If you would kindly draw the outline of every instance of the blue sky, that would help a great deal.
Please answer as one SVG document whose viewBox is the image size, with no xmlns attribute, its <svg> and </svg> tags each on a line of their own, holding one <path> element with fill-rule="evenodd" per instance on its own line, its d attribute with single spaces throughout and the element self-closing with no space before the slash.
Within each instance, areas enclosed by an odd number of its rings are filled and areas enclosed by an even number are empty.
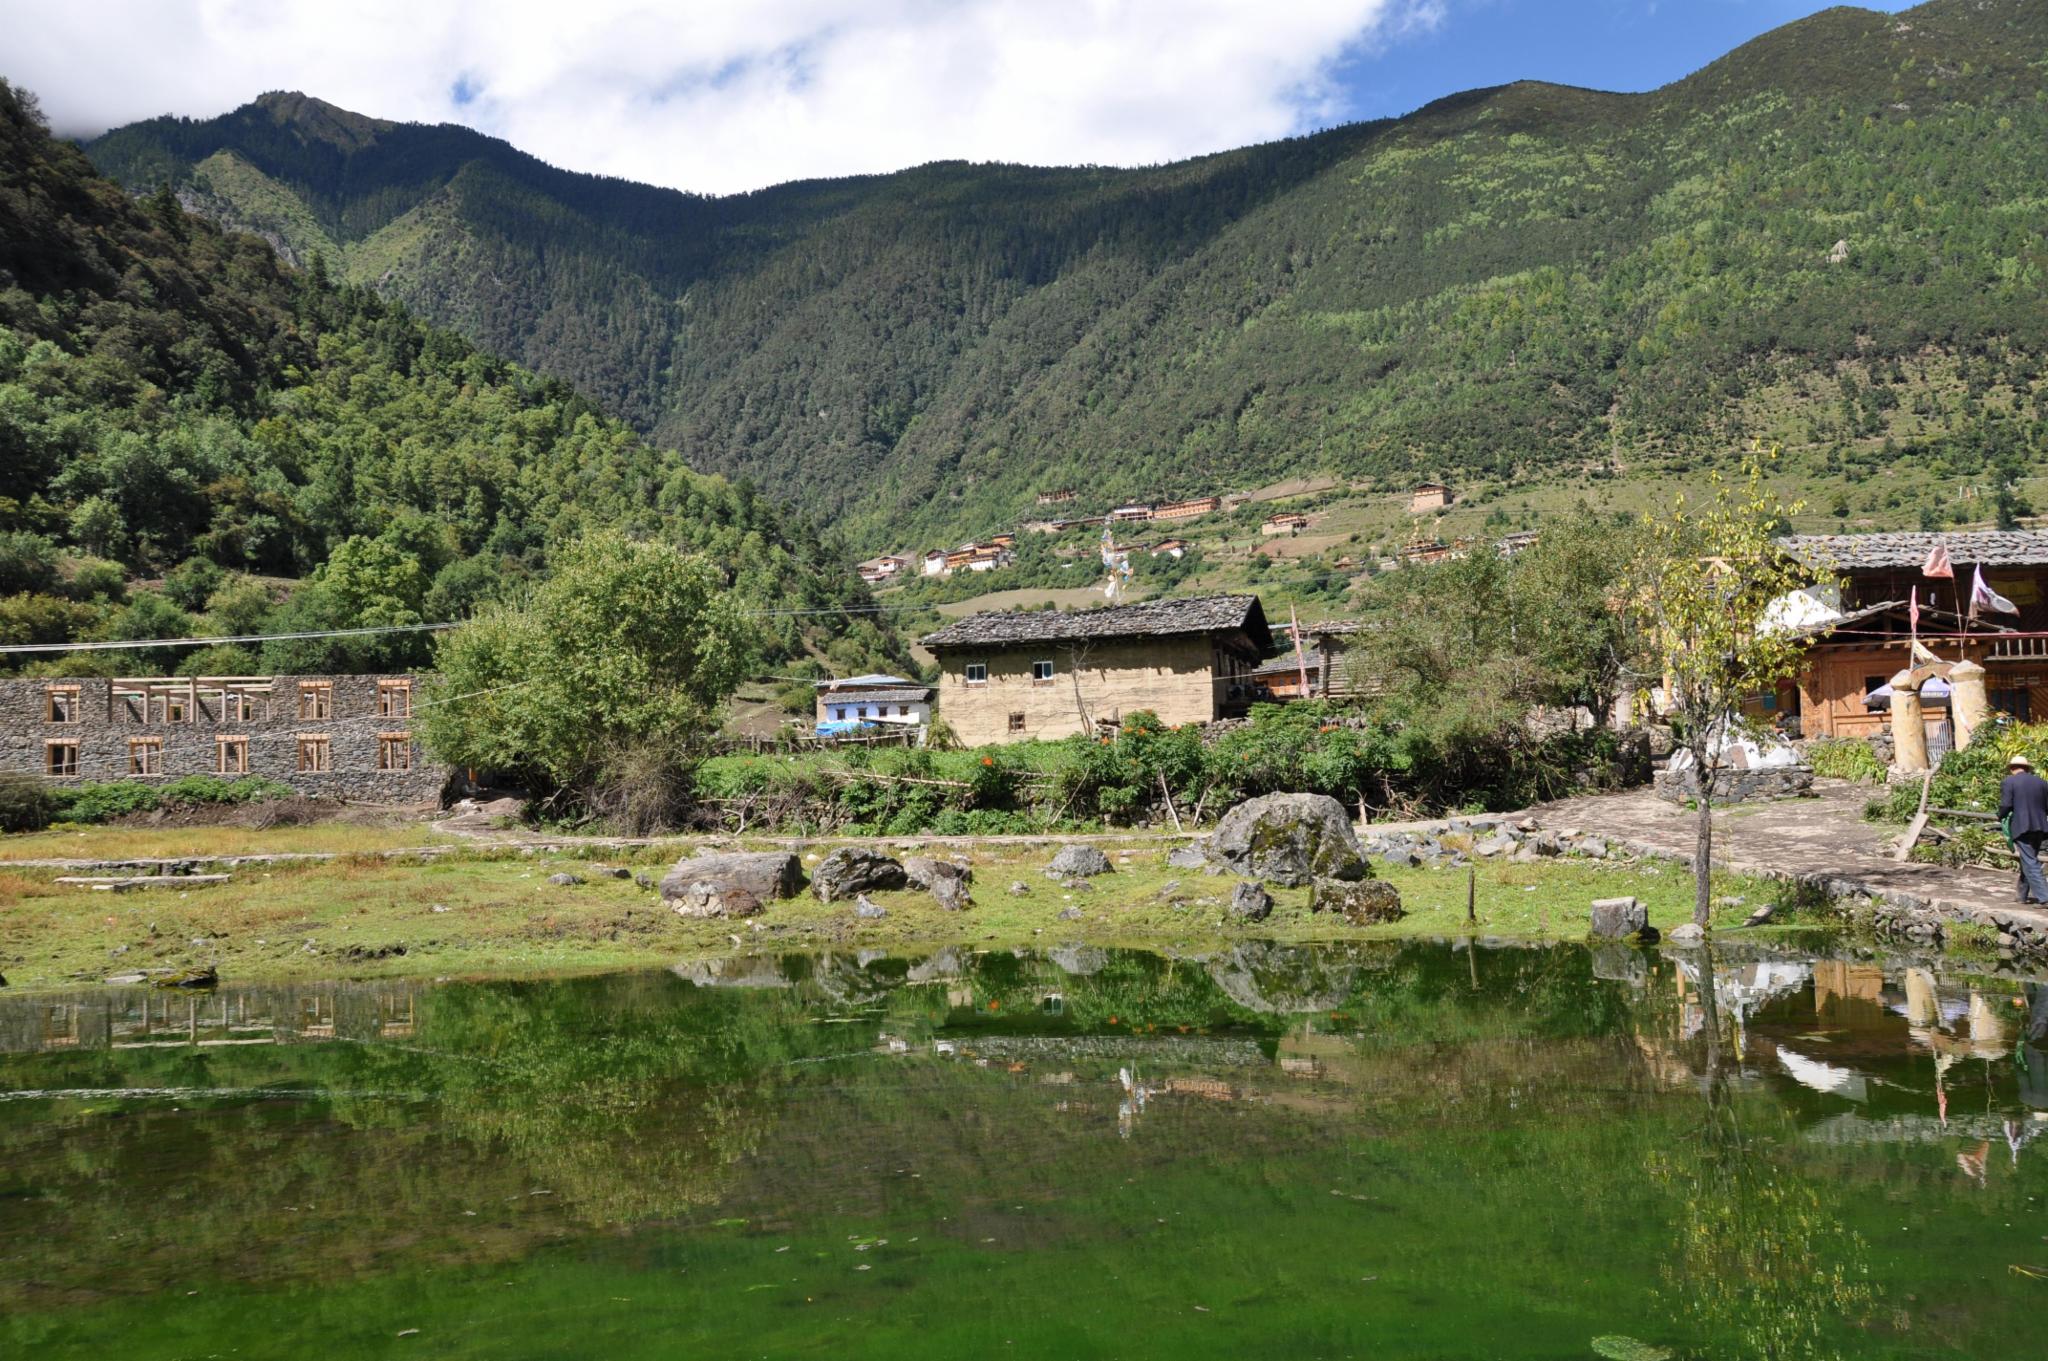
<svg viewBox="0 0 2048 1361">
<path fill-rule="evenodd" d="M 1346 96 L 1345 116 L 1355 119 L 1400 115 L 1447 94 L 1529 78 L 1616 91 L 1646 91 L 1679 79 L 1769 30 L 1831 7 L 1820 0 L 1462 0 L 1452 0 L 1429 27 L 1414 28 L 1368 53 L 1340 63 L 1337 74 Z M 1894 13 L 1910 7 L 1907 0 L 1865 0 L 1860 7 Z"/>
<path fill-rule="evenodd" d="M 1647 90 L 1694 70 L 1760 33 L 1823 8 L 1817 0 L 573 0 L 75 0 L 0 0 L 0 74 L 39 93 L 57 131 L 80 137 L 163 112 L 210 118 L 271 89 L 297 90 L 375 117 L 466 124 L 565 167 L 718 194 L 799 178 L 881 172 L 941 159 L 1059 164 L 1150 164 L 1260 142 L 1339 122 L 1398 114 L 1457 91 L 1529 77 L 1616 90 Z"/>
</svg>

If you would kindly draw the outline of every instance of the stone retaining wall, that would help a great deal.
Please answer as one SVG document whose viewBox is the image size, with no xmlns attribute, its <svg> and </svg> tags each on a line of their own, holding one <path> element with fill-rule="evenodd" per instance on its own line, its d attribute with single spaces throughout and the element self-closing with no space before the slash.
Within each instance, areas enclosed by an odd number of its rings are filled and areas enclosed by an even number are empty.
<svg viewBox="0 0 2048 1361">
<path fill-rule="evenodd" d="M 1723 770 L 1714 777 L 1713 801 L 1716 805 L 1802 796 L 1811 792 L 1814 779 L 1813 770 L 1805 765 L 1747 770 Z M 1677 804 L 1696 798 L 1699 792 L 1697 773 L 1689 767 L 1680 771 L 1660 770 L 1654 776 L 1654 789 L 1659 796 Z"/>
<path fill-rule="evenodd" d="M 163 679 L 153 698 L 139 700 L 117 693 L 115 682 L 104 678 L 0 679 L 0 770 L 31 773 L 61 784 L 122 780 L 164 783 L 197 773 L 231 780 L 245 775 L 273 780 L 307 796 L 382 804 L 415 805 L 438 803 L 451 771 L 427 758 L 416 737 L 412 712 L 416 687 L 411 676 L 312 675 L 264 677 L 271 690 L 250 692 L 246 702 L 228 686 Z M 325 739 L 326 769 L 302 753 L 302 739 Z M 75 753 L 75 773 L 53 773 L 53 742 L 60 754 Z M 156 774 L 134 771 L 153 752 Z M 222 738 L 241 740 L 229 743 L 227 769 L 222 769 Z M 234 757 L 237 746 L 246 751 L 246 771 Z"/>
</svg>

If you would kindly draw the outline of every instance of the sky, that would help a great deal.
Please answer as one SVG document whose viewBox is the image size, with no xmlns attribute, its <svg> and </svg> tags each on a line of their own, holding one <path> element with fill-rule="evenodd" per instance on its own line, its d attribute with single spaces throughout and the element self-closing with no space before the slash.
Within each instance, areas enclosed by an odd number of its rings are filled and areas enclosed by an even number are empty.
<svg viewBox="0 0 2048 1361">
<path fill-rule="evenodd" d="M 57 132 L 80 137 L 163 112 L 210 118 L 271 89 L 294 89 L 378 118 L 467 124 L 560 166 L 707 193 L 730 193 L 794 179 L 887 171 L 939 159 L 1057 164 L 1151 164 L 1407 111 L 1456 91 L 1530 78 L 1616 90 L 1646 90 L 1680 77 L 1763 32 L 1826 7 L 1822 0 L 663 0 L 71 0 L 0 0 L 0 75 L 37 93 Z M 1897 12 L 1906 0 L 1865 0 L 1867 7 Z"/>
</svg>

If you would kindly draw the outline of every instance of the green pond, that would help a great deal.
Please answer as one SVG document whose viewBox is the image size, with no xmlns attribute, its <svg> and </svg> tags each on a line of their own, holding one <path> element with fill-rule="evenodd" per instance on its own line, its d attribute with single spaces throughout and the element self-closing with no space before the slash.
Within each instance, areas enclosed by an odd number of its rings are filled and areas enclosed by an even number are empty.
<svg viewBox="0 0 2048 1361">
<path fill-rule="evenodd" d="M 301 985 L 178 994 L 124 988 L 0 997 L 0 1355 L 12 1357 L 561 1357 L 1992 1358 L 2031 1352 L 2048 1287 L 2048 1081 L 2048 984 L 1911 961 L 1721 946 L 1714 957 L 1438 942 L 1298 947 L 1251 942 L 1200 955 L 1090 949 L 743 957 L 646 973 L 530 981 Z"/>
</svg>

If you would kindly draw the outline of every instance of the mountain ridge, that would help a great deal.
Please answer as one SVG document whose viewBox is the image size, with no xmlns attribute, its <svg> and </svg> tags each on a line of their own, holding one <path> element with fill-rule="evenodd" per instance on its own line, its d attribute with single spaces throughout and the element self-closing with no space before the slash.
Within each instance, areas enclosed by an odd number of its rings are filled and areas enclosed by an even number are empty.
<svg viewBox="0 0 2048 1361">
<path fill-rule="evenodd" d="M 701 467 L 740 475 L 866 537 L 983 533 L 1015 521 L 1036 491 L 1081 484 L 1098 499 L 1202 492 L 1313 471 L 1376 479 L 1524 480 L 1702 458 L 1758 435 L 1828 465 L 1899 443 L 1965 463 L 1986 429 L 1965 388 L 1936 393 L 1940 419 L 1913 423 L 1839 392 L 1844 366 L 1858 393 L 1928 346 L 1945 355 L 1990 354 L 2004 388 L 2032 402 L 2048 340 L 2024 297 L 2042 270 L 2042 238 L 1999 206 L 2029 200 L 2048 136 L 2038 52 L 2048 48 L 2048 15 L 2020 0 L 1936 0 L 1895 16 L 1838 6 L 1770 32 L 1659 90 L 1623 94 L 1526 81 L 1447 96 L 1404 116 L 1137 170 L 947 162 L 714 198 L 562 170 L 458 125 L 388 124 L 285 92 L 212 121 L 153 119 L 97 138 L 88 154 L 133 190 L 171 181 L 195 208 L 266 234 L 299 259 L 318 248 L 340 272 L 584 392 Z M 366 143 L 346 151 L 278 133 L 299 121 Z"/>
</svg>

